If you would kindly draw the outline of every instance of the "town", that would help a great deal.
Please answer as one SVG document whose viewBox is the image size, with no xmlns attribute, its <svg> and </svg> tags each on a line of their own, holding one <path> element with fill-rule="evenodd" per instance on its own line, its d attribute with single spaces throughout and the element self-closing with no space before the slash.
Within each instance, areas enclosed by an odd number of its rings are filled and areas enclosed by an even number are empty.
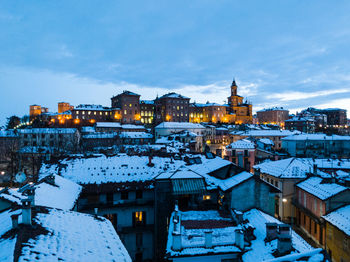
<svg viewBox="0 0 350 262">
<path fill-rule="evenodd" d="M 151 100 L 140 100 L 142 95 L 126 90 L 112 97 L 110 106 L 91 104 L 72 105 L 68 102 L 58 102 L 57 112 L 49 110 L 45 105 L 29 105 L 29 116 L 10 116 L 5 128 L 0 131 L 0 261 L 226 261 L 350 261 L 350 128 L 345 109 L 333 108 L 325 109 L 307 108 L 293 115 L 285 108 L 276 107 L 259 110 L 253 116 L 253 104 L 239 94 L 239 85 L 235 80 L 227 88 L 227 103 L 221 104 L 212 101 L 197 103 L 182 94 L 170 92 Z"/>
</svg>

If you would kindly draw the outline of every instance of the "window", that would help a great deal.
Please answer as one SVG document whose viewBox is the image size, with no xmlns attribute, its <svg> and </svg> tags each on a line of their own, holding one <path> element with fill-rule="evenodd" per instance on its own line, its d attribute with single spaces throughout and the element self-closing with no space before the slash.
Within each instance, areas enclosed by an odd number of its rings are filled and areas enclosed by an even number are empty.
<svg viewBox="0 0 350 262">
<path fill-rule="evenodd" d="M 117 214 L 105 214 L 104 217 L 108 219 L 112 224 L 114 227 L 116 231 L 117 229 Z"/>
<path fill-rule="evenodd" d="M 278 187 L 278 181 L 275 181 L 275 186 Z"/>
<path fill-rule="evenodd" d="M 317 234 L 317 224 L 318 223 L 314 222 L 314 234 Z"/>
<path fill-rule="evenodd" d="M 303 198 L 303 204 L 305 208 L 306 206 L 306 194 L 304 191 Z"/>
<path fill-rule="evenodd" d="M 142 211 L 136 211 L 138 212 L 133 212 L 133 224 L 134 228 L 136 226 L 142 226 L 146 224 L 146 212 Z"/>
<path fill-rule="evenodd" d="M 141 199 L 143 196 L 143 194 L 142 190 L 137 190 L 136 193 L 136 199 Z"/>
<path fill-rule="evenodd" d="M 345 236 L 343 240 L 343 249 L 344 251 L 348 251 L 349 245 L 349 239 Z"/>
<path fill-rule="evenodd" d="M 123 191 L 122 193 L 121 191 L 121 199 L 123 200 L 127 200 L 128 198 L 128 192 L 127 191 Z"/>
<path fill-rule="evenodd" d="M 99 196 L 98 194 L 94 194 L 92 195 L 88 195 L 87 198 L 87 202 L 90 204 L 94 204 L 99 202 Z"/>
<path fill-rule="evenodd" d="M 203 195 L 203 200 L 210 200 L 211 198 L 211 196 L 209 195 Z"/>
</svg>

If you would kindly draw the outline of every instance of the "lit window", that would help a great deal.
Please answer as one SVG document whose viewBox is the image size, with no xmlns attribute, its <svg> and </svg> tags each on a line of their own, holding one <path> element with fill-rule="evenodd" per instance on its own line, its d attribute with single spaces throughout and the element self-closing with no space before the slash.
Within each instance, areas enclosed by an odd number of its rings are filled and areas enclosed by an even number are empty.
<svg viewBox="0 0 350 262">
<path fill-rule="evenodd" d="M 88 111 L 89 116 L 91 113 L 91 111 Z"/>
<path fill-rule="evenodd" d="M 96 115 L 96 111 L 95 110 L 94 115 Z"/>
<path fill-rule="evenodd" d="M 145 216 L 146 212 L 142 211 L 137 211 L 139 212 L 133 212 L 133 218 L 134 226 L 136 226 L 145 225 L 146 221 L 146 217 Z"/>
<path fill-rule="evenodd" d="M 211 198 L 211 196 L 209 195 L 203 195 L 203 200 L 210 200 Z"/>
<path fill-rule="evenodd" d="M 102 115 L 102 112 L 100 112 L 100 115 Z"/>
<path fill-rule="evenodd" d="M 105 115 L 108 115 L 108 112 L 105 112 Z"/>
<path fill-rule="evenodd" d="M 132 104 L 129 104 L 129 107 L 132 107 Z"/>
<path fill-rule="evenodd" d="M 85 111 L 82 111 L 82 114 L 85 114 Z"/>
</svg>

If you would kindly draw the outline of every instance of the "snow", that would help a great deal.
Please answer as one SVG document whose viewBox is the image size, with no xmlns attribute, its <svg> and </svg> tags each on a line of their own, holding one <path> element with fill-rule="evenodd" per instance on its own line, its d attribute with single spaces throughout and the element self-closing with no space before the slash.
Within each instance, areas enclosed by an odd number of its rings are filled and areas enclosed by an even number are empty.
<svg viewBox="0 0 350 262">
<path fill-rule="evenodd" d="M 17 136 L 14 131 L 15 130 L 0 130 L 0 137 L 17 137 Z"/>
<path fill-rule="evenodd" d="M 258 140 L 260 141 L 260 142 L 266 145 L 270 145 L 274 146 L 274 142 L 271 140 L 267 138 L 262 138 Z"/>
<path fill-rule="evenodd" d="M 211 210 L 207 211 L 190 211 L 184 212 L 178 211 L 179 219 L 179 223 L 174 223 L 175 212 L 173 212 L 170 221 L 167 245 L 166 251 L 169 256 L 173 257 L 186 256 L 203 255 L 207 254 L 241 252 L 239 248 L 234 245 L 235 241 L 235 230 L 242 228 L 239 226 L 233 226 L 231 219 L 222 217 L 217 211 Z M 173 237 L 172 233 L 181 231 L 181 242 L 182 248 L 179 252 L 172 249 Z M 205 248 L 205 232 L 209 230 L 212 231 L 212 240 L 213 248 Z M 197 226 L 194 228 L 185 223 L 189 221 L 190 225 L 193 220 Z M 224 225 L 220 224 L 221 221 L 226 222 Z"/>
<path fill-rule="evenodd" d="M 74 206 L 80 194 L 82 187 L 79 185 L 71 181 L 60 176 L 54 175 L 54 185 L 52 185 L 43 181 L 34 186 L 35 190 L 35 195 L 34 202 L 35 200 L 35 205 L 39 205 L 44 206 L 66 210 L 71 210 Z"/>
<path fill-rule="evenodd" d="M 153 138 L 153 135 L 149 133 L 143 132 L 122 132 L 120 135 L 121 138 L 125 138 L 140 139 L 149 139 Z"/>
<path fill-rule="evenodd" d="M 39 134 L 37 133 L 44 134 L 71 134 L 77 132 L 77 129 L 75 128 L 28 128 L 26 129 L 18 129 L 18 133 L 23 134 Z"/>
<path fill-rule="evenodd" d="M 188 168 L 184 166 L 181 166 L 176 170 L 172 172 L 166 172 L 162 173 L 155 178 L 158 179 L 185 179 L 196 178 L 203 179 L 203 176 L 200 175 L 194 172 Z"/>
<path fill-rule="evenodd" d="M 200 124 L 193 123 L 187 122 L 163 122 L 155 127 L 155 129 L 205 129 L 205 127 Z"/>
<path fill-rule="evenodd" d="M 322 262 L 324 261 L 324 257 L 322 253 L 321 255 L 322 248 L 318 248 L 314 250 L 301 253 L 293 254 L 288 255 L 270 260 L 266 261 L 269 262 L 293 262 L 300 259 L 304 259 L 301 261 L 318 262 Z M 309 260 L 305 260 L 305 258 L 309 258 Z"/>
<path fill-rule="evenodd" d="M 232 143 L 225 148 L 230 149 L 255 149 L 255 144 L 252 142 L 246 139 L 242 139 Z"/>
<path fill-rule="evenodd" d="M 114 138 L 118 136 L 118 133 L 116 132 L 94 132 L 96 133 L 91 133 L 83 135 L 82 138 L 85 139 L 110 139 Z"/>
<path fill-rule="evenodd" d="M 96 122 L 96 127 L 101 128 L 121 128 L 121 124 L 117 122 Z"/>
<path fill-rule="evenodd" d="M 149 104 L 153 105 L 154 104 L 154 100 L 142 100 L 141 99 L 140 104 Z"/>
<path fill-rule="evenodd" d="M 190 106 L 199 107 L 205 107 L 220 106 L 224 106 L 226 105 L 222 105 L 217 103 L 204 103 L 206 104 L 200 103 L 194 103 Z"/>
<path fill-rule="evenodd" d="M 9 201 L 16 204 L 21 205 L 21 200 L 24 199 L 24 198 L 21 193 L 20 193 L 16 190 L 8 188 L 7 188 L 0 191 L 0 199 L 8 200 Z"/>
<path fill-rule="evenodd" d="M 106 107 L 101 106 L 103 105 L 87 104 L 81 104 L 77 106 L 74 110 L 90 110 L 94 111 L 92 110 L 105 111 L 110 111 L 110 108 Z"/>
<path fill-rule="evenodd" d="M 250 130 L 246 131 L 235 131 L 230 133 L 233 135 L 244 136 L 248 137 L 252 136 L 253 137 L 284 137 L 301 133 L 298 131 L 280 130 Z"/>
<path fill-rule="evenodd" d="M 322 217 L 326 220 L 326 221 L 333 225 L 342 231 L 348 236 L 350 236 L 350 205 L 349 205 L 342 207 Z"/>
<path fill-rule="evenodd" d="M 321 134 L 298 134 L 296 135 L 288 136 L 284 138 L 281 139 L 284 141 L 303 141 L 307 140 L 320 141 L 331 141 L 335 140 L 339 141 L 350 140 L 350 136 L 331 135 Z"/>
<path fill-rule="evenodd" d="M 255 175 L 245 171 L 224 180 L 218 185 L 221 189 L 221 190 L 226 191 L 249 179 Z"/>
<path fill-rule="evenodd" d="M 159 98 L 176 98 L 187 99 L 191 99 L 189 98 L 176 93 L 173 92 L 171 93 L 166 94 Z"/>
<path fill-rule="evenodd" d="M 141 125 L 125 124 L 123 126 L 122 124 L 122 129 L 126 129 L 141 130 L 145 130 L 145 127 Z"/>
<path fill-rule="evenodd" d="M 313 195 L 322 200 L 325 200 L 343 191 L 347 190 L 347 188 L 343 186 L 336 183 L 323 183 L 323 179 L 319 177 L 311 177 L 297 184 L 296 186 L 301 189 Z"/>
<path fill-rule="evenodd" d="M 48 231 L 47 233 L 42 233 L 34 238 L 30 238 L 27 242 L 22 242 L 21 249 L 16 251 L 20 254 L 19 261 L 120 261 L 132 261 L 121 241 L 115 231 L 111 223 L 105 218 L 69 211 L 48 208 L 46 212 L 40 212 L 39 209 L 33 219 L 34 224 L 38 224 Z M 9 255 L 14 253 L 15 249 L 14 240 L 4 239 L 0 241 L 0 250 L 6 250 L 6 252 L 0 252 L 2 256 L 10 257 Z M 10 218 L 8 213 L 0 213 L 0 220 L 6 219 L 6 225 L 0 223 L 1 233 L 10 229 L 8 225 Z M 26 226 L 25 233 L 32 234 L 32 229 Z"/>
<path fill-rule="evenodd" d="M 17 237 L 6 239 L 1 238 L 1 236 L 11 229 L 12 226 L 11 215 L 16 213 L 17 214 L 19 212 L 11 212 L 10 210 L 6 210 L 8 211 L 0 212 L 0 261 L 14 261 L 14 256 L 13 258 L 15 246 L 17 239 Z"/>
<path fill-rule="evenodd" d="M 265 162 L 254 166 L 253 169 L 260 169 L 260 172 L 263 173 L 268 174 L 275 177 L 286 178 L 306 178 L 307 173 L 312 171 L 309 159 L 295 158 L 289 158 L 281 160 Z"/>
<path fill-rule="evenodd" d="M 256 209 L 249 210 L 243 214 L 244 219 L 248 219 L 249 223 L 255 228 L 254 233 L 256 240 L 252 240 L 251 245 L 251 250 L 243 255 L 243 262 L 252 262 L 270 260 L 275 258 L 272 254 L 277 248 L 277 240 L 274 240 L 265 244 L 264 240 L 266 236 L 266 224 L 267 222 L 282 224 L 280 221 L 263 212 Z M 314 250 L 307 242 L 292 230 L 292 244 L 294 249 L 298 252 L 306 252 Z"/>
</svg>

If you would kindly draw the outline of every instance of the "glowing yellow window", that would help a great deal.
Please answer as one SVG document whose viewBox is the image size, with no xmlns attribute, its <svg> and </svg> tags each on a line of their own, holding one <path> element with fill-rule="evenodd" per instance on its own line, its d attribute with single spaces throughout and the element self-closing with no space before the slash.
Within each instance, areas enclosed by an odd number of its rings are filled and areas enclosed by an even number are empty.
<svg viewBox="0 0 350 262">
<path fill-rule="evenodd" d="M 211 196 L 209 195 L 203 195 L 203 200 L 210 200 L 211 198 Z"/>
<path fill-rule="evenodd" d="M 145 213 L 144 211 L 137 211 L 139 212 L 134 212 L 133 214 L 133 218 L 134 226 L 146 225 L 145 224 L 146 220 Z"/>
</svg>

